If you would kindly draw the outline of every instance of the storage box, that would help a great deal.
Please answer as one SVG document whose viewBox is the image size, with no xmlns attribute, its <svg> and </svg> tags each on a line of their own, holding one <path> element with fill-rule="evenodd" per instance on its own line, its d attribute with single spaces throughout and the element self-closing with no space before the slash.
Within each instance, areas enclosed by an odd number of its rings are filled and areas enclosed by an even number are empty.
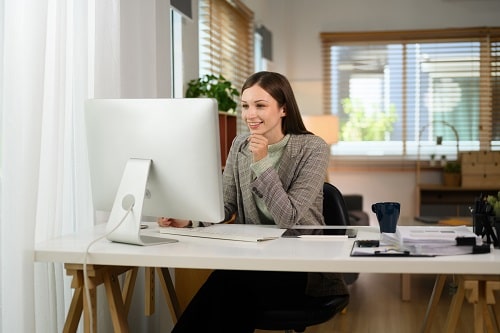
<svg viewBox="0 0 500 333">
<path fill-rule="evenodd" d="M 461 166 L 462 180 L 462 187 L 467 187 L 476 188 L 474 187 L 492 188 L 496 187 L 500 188 L 500 151 L 488 152 L 490 151 L 476 151 L 472 152 L 464 152 L 460 154 L 462 168 Z"/>
<path fill-rule="evenodd" d="M 477 161 L 477 154 L 474 154 L 477 152 L 464 152 L 460 154 L 460 157 L 462 164 L 476 163 Z"/>
<path fill-rule="evenodd" d="M 500 175 L 492 175 L 483 174 L 481 175 L 462 175 L 462 187 L 473 188 L 500 188 Z"/>
</svg>

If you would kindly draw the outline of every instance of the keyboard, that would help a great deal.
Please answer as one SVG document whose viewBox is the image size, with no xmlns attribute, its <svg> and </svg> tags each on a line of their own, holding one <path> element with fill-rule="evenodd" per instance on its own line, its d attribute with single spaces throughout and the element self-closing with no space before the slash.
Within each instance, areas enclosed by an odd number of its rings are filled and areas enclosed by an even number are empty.
<svg viewBox="0 0 500 333">
<path fill-rule="evenodd" d="M 178 240 L 165 238 L 162 237 L 148 236 L 140 235 L 140 240 L 143 244 L 141 245 L 157 245 L 162 244 L 178 242 L 176 241 Z"/>
<path fill-rule="evenodd" d="M 182 236 L 207 238 L 240 241 L 257 242 L 279 238 L 286 230 L 270 226 L 242 224 L 215 224 L 207 227 L 184 228 L 168 227 L 160 228 L 160 233 Z"/>
</svg>

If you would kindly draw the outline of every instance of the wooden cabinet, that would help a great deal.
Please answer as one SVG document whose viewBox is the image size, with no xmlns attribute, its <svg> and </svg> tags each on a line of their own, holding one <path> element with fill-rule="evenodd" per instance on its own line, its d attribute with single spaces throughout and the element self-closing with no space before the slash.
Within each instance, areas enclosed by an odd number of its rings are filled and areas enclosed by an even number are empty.
<svg viewBox="0 0 500 333">
<path fill-rule="evenodd" d="M 430 167 L 428 162 L 418 160 L 416 166 L 417 199 L 416 212 L 416 216 L 431 216 L 435 217 L 464 216 L 471 217 L 470 207 L 474 207 L 475 200 L 482 194 L 495 195 L 500 191 L 500 152 L 491 152 L 478 151 L 474 152 L 463 152 L 459 153 L 459 160 L 462 166 L 461 181 L 461 186 L 445 186 L 442 182 L 436 181 L 436 177 L 429 177 L 435 180 L 423 179 L 422 172 L 435 175 L 443 175 L 443 167 Z"/>
<path fill-rule="evenodd" d="M 221 164 L 224 168 L 226 159 L 230 149 L 232 142 L 236 135 L 237 131 L 237 118 L 236 113 L 219 112 L 219 125 L 221 149 Z"/>
<path fill-rule="evenodd" d="M 500 189 L 496 187 L 455 187 L 430 184 L 421 184 L 417 186 L 417 216 L 472 216 L 469 207 L 473 207 L 476 199 L 482 194 L 487 194 L 496 195 Z"/>
</svg>

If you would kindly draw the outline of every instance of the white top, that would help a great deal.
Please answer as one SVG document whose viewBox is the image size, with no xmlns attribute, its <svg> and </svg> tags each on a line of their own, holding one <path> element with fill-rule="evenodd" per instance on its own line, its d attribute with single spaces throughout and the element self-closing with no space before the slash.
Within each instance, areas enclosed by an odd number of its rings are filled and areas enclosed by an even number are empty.
<svg viewBox="0 0 500 333">
<path fill-rule="evenodd" d="M 327 272 L 413 273 L 438 274 L 500 274 L 500 249 L 494 249 L 488 254 L 429 257 L 351 257 L 350 253 L 354 239 L 330 240 L 323 238 L 283 238 L 262 242 L 247 242 L 168 235 L 159 233 L 155 222 L 143 233 L 168 238 L 177 238 L 179 242 L 161 245 L 147 246 L 139 246 L 115 243 L 102 239 L 91 246 L 87 259 L 87 264 L 116 265 L 146 267 L 162 267 L 259 270 Z M 104 223 L 91 230 L 42 242 L 35 246 L 35 261 L 44 262 L 84 263 L 86 248 L 91 242 L 104 234 Z M 378 227 L 351 227 L 359 230 L 357 239 L 378 239 L 380 235 Z M 413 228 L 406 226 L 401 226 L 397 228 Z"/>
</svg>

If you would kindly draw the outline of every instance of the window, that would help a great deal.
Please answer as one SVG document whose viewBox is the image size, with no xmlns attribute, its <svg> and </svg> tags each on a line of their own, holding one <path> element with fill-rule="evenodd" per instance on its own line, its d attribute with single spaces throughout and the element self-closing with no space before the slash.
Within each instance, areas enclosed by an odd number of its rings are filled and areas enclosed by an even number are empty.
<svg viewBox="0 0 500 333">
<path fill-rule="evenodd" d="M 254 46 L 255 50 L 254 55 L 254 68 L 256 72 L 266 70 L 265 60 L 262 55 L 263 37 L 263 36 L 256 31 L 254 34 Z"/>
<path fill-rule="evenodd" d="M 199 7 L 199 36 L 200 44 L 199 46 L 200 76 L 207 74 L 219 74 L 231 81 L 235 88 L 239 90 L 248 76 L 253 72 L 254 61 L 253 54 L 254 31 L 253 22 L 253 12 L 249 9 L 239 0 L 200 0 Z M 242 123 L 240 117 L 237 117 L 237 131 L 240 133 L 247 131 L 247 127 Z"/>
<path fill-rule="evenodd" d="M 172 88 L 171 95 L 175 98 L 180 98 L 184 96 L 183 85 L 183 48 L 178 46 L 182 46 L 183 39 L 182 38 L 182 14 L 171 8 L 171 38 L 172 70 Z"/>
<path fill-rule="evenodd" d="M 253 25 L 253 14 L 240 0 L 200 0 L 199 14 L 200 20 L 199 26 L 200 50 L 200 75 L 209 74 L 221 74 L 227 79 L 231 81 L 236 88 L 240 88 L 246 79 L 253 71 L 253 40 L 254 36 Z"/>
<path fill-rule="evenodd" d="M 255 57 L 254 68 L 255 72 L 264 71 L 268 70 L 269 64 L 272 60 L 272 32 L 263 25 L 261 25 L 255 29 L 254 38 L 254 59 Z"/>
<path fill-rule="evenodd" d="M 460 29 L 351 33 L 321 33 L 325 84 L 325 112 L 339 115 L 341 126 L 340 141 L 332 150 L 332 154 L 344 156 L 361 156 L 394 157 L 413 160 L 420 154 L 425 155 L 437 154 L 446 155 L 448 159 L 456 159 L 457 141 L 460 151 L 479 150 L 500 150 L 500 28 L 480 28 L 474 29 Z M 435 144 L 439 136 L 442 145 Z"/>
</svg>

